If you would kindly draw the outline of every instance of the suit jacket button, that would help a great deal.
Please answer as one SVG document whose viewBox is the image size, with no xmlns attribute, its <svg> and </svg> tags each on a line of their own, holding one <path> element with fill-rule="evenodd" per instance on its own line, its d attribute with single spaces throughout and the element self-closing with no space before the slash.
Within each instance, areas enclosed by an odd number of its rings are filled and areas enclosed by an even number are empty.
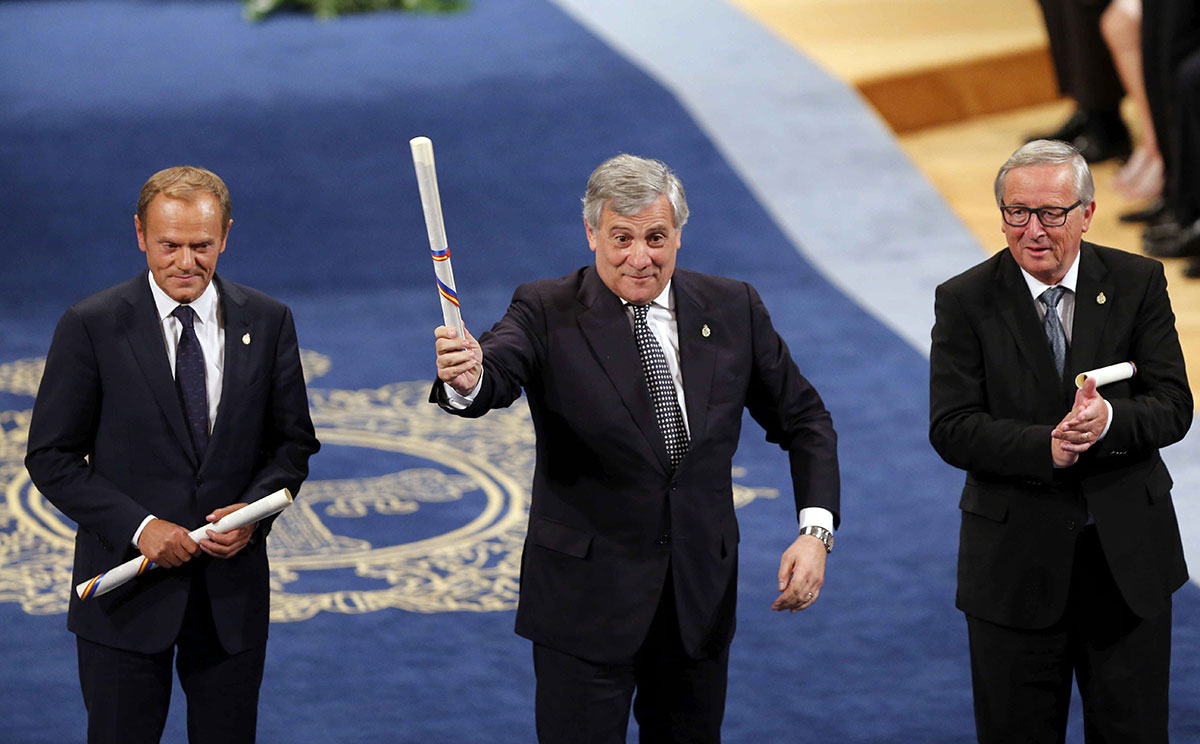
<svg viewBox="0 0 1200 744">
<path fill-rule="evenodd" d="M 203 478 L 199 475 L 198 474 L 195 478 L 195 482 L 197 486 L 202 486 L 203 484 Z"/>
<path fill-rule="evenodd" d="M 1074 531 L 1077 525 L 1076 521 L 1072 520 L 1068 520 L 1066 524 L 1066 528 L 1071 531 Z"/>
<path fill-rule="evenodd" d="M 658 537 L 655 541 L 657 545 L 664 546 L 670 544 L 670 537 L 669 533 L 664 533 Z"/>
</svg>

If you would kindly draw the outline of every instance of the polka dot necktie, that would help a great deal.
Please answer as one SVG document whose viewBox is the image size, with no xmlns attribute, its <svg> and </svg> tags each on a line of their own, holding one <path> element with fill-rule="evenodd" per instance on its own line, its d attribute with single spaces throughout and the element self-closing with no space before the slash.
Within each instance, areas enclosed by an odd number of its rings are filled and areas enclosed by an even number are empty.
<svg viewBox="0 0 1200 744">
<path fill-rule="evenodd" d="M 1043 327 L 1051 346 L 1060 380 L 1064 373 L 1066 349 L 1067 345 L 1065 332 L 1057 309 L 1060 301 L 1067 290 L 1061 286 L 1056 286 L 1048 289 L 1040 295 L 1039 299 L 1047 309 L 1043 319 Z"/>
<path fill-rule="evenodd" d="M 653 403 L 657 422 L 664 436 L 666 447 L 672 466 L 676 468 L 688 449 L 689 440 L 674 384 L 663 350 L 653 335 L 647 323 L 648 305 L 631 305 L 634 313 L 634 332 L 643 368 Z"/>
<path fill-rule="evenodd" d="M 180 305 L 171 313 L 182 325 L 182 332 L 177 346 L 175 382 L 197 457 L 202 460 L 209 440 L 207 391 L 204 356 L 194 329 L 195 311 L 188 306 Z"/>
</svg>

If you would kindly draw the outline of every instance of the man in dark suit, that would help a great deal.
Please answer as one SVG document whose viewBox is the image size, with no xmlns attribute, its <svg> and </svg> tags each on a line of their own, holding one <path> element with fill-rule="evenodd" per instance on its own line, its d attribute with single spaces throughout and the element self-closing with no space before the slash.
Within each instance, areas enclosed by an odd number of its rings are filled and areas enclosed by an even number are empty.
<svg viewBox="0 0 1200 744">
<path fill-rule="evenodd" d="M 436 330 L 438 376 L 431 398 L 457 414 L 476 417 L 526 394 L 537 436 L 537 456 L 515 631 L 533 642 L 538 736 L 542 742 L 624 742 L 632 696 L 643 742 L 719 742 L 724 706 L 728 651 L 734 628 L 738 531 L 732 496 L 731 465 L 746 407 L 789 457 L 802 533 L 782 556 L 775 610 L 807 609 L 818 597 L 840 500 L 835 436 L 830 417 L 813 387 L 800 374 L 753 287 L 742 282 L 676 269 L 675 260 L 688 210 L 679 178 L 660 162 L 621 154 L 593 171 L 584 201 L 585 229 L 596 263 L 560 278 L 519 286 L 505 317 L 477 342 L 468 333 L 466 345 L 444 326 Z"/>
<path fill-rule="evenodd" d="M 1093 181 L 1084 160 L 1066 143 L 1035 141 L 1018 150 L 998 172 L 995 191 L 1009 248 L 937 288 L 931 354 L 931 443 L 947 462 L 968 472 L 962 496 L 957 605 L 967 616 L 977 730 L 980 742 L 1060 742 L 1064 740 L 1073 673 L 1082 693 L 1087 741 L 1166 742 L 1172 593 L 1188 579 L 1170 492 L 1171 480 L 1158 449 L 1181 439 L 1190 425 L 1193 405 L 1162 268 L 1156 261 L 1081 241 L 1095 210 Z M 1093 380 L 1074 392 L 1077 373 L 1125 361 L 1136 363 L 1137 376 L 1097 389 Z"/>
<path fill-rule="evenodd" d="M 157 173 L 143 186 L 134 225 L 149 270 L 70 307 L 60 320 L 49 351 L 31 421 L 26 466 L 39 491 L 78 525 L 73 582 L 85 581 L 139 554 L 166 568 L 150 572 L 108 594 L 82 601 L 72 592 L 67 625 L 77 636 L 79 669 L 91 743 L 132 744 L 159 741 L 165 723 L 172 684 L 172 656 L 188 701 L 188 729 L 190 742 L 253 742 L 269 615 L 268 566 L 265 541 L 268 521 L 192 542 L 187 531 L 283 487 L 295 494 L 308 473 L 308 458 L 319 449 L 309 413 L 292 314 L 286 306 L 254 290 L 216 277 L 215 268 L 232 224 L 228 189 L 215 173 L 191 167 L 175 167 Z"/>
</svg>

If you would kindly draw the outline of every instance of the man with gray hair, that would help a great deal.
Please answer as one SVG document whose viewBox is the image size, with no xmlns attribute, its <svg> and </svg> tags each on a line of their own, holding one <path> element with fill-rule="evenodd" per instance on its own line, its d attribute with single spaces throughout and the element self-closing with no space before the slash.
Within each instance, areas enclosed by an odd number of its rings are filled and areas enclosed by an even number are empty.
<svg viewBox="0 0 1200 744">
<path fill-rule="evenodd" d="M 1157 261 L 1082 241 L 1095 211 L 1093 180 L 1081 155 L 1066 143 L 1039 140 L 1021 147 L 998 172 L 994 188 L 1009 248 L 937 287 L 931 352 L 930 441 L 946 462 L 968 472 L 962 493 L 957 605 L 966 615 L 973 679 L 976 726 L 979 742 L 1063 742 L 1074 674 L 1081 692 L 1087 741 L 1167 742 L 1171 595 L 1188 577 L 1170 493 L 1172 482 L 1158 450 L 1182 438 L 1191 424 L 1193 404 L 1162 267 Z M 1126 361 L 1136 365 L 1136 376 L 1106 384 L 1102 395 L 1091 378 L 1075 389 L 1078 374 Z"/>
<path fill-rule="evenodd" d="M 732 493 L 731 466 L 745 408 L 789 455 L 800 534 L 782 555 L 775 610 L 804 610 L 818 599 L 840 507 L 836 437 L 829 414 L 816 391 L 798 370 L 755 290 L 746 283 L 675 268 L 688 208 L 680 180 L 661 162 L 621 154 L 598 166 L 589 180 L 584 201 L 585 232 L 596 262 L 566 276 L 518 286 L 505 317 L 477 341 L 467 332 L 465 342 L 444 326 L 435 329 L 438 377 L 430 398 L 452 413 L 473 417 L 510 404 L 525 392 L 537 436 L 537 454 L 515 632 L 533 641 L 538 738 L 542 742 L 625 742 L 631 700 L 643 742 L 718 742 L 723 717 L 729 648 L 734 630 L 738 533 Z"/>
</svg>

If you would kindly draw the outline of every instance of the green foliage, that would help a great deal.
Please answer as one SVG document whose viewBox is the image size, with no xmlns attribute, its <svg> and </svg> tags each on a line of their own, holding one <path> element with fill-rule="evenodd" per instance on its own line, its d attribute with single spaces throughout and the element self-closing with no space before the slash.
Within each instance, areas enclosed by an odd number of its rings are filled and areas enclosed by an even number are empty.
<svg viewBox="0 0 1200 744">
<path fill-rule="evenodd" d="M 455 11 L 463 9 L 469 4 L 469 0 L 243 0 L 244 14 L 247 19 L 257 21 L 279 9 L 287 7 L 307 9 L 320 18 L 331 18 L 341 14 L 367 12 L 382 10 L 403 10 L 434 13 Z"/>
</svg>

